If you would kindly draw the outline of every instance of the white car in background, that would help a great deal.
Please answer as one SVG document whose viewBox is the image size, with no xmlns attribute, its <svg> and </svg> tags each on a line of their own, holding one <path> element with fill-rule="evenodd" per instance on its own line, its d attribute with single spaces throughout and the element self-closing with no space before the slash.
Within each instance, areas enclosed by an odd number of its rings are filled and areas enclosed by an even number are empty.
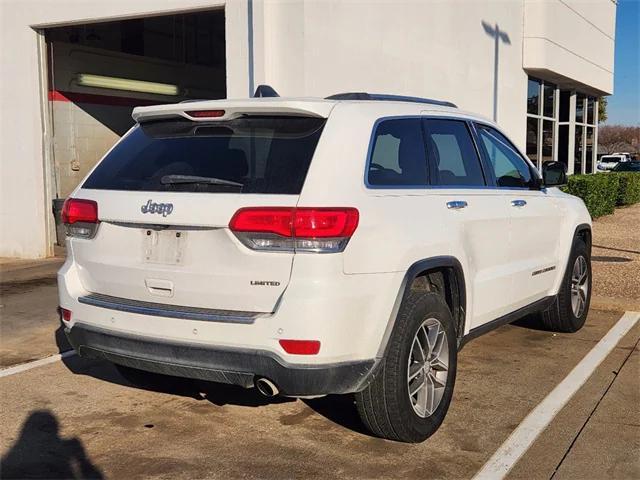
<svg viewBox="0 0 640 480">
<path fill-rule="evenodd" d="M 615 152 L 611 155 L 619 155 L 624 157 L 626 159 L 623 161 L 632 161 L 632 157 L 631 153 L 627 152 Z"/>
<path fill-rule="evenodd" d="M 602 156 L 597 164 L 597 169 L 601 171 L 609 171 L 615 167 L 618 163 L 628 161 L 624 155 L 620 154 L 614 154 L 610 155 L 606 155 Z"/>
<path fill-rule="evenodd" d="M 591 295 L 591 219 L 583 201 L 554 187 L 567 182 L 563 163 L 546 162 L 542 176 L 495 123 L 442 101 L 352 92 L 323 99 L 262 98 L 195 102 L 134 109 L 136 124 L 102 159 L 64 204 L 63 217 L 67 234 L 67 260 L 58 274 L 60 310 L 66 334 L 80 356 L 111 361 L 132 383 L 158 373 L 256 387 L 262 394 L 301 397 L 353 393 L 362 422 L 377 436 L 407 442 L 422 442 L 441 426 L 453 395 L 459 349 L 470 340 L 528 314 L 540 314 L 546 328 L 572 333 L 584 326 Z"/>
</svg>

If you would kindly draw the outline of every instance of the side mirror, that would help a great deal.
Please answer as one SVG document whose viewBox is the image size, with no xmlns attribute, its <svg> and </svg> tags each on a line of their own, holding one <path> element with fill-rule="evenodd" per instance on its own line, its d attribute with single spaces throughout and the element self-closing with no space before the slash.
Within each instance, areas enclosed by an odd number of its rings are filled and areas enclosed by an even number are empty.
<svg viewBox="0 0 640 480">
<path fill-rule="evenodd" d="M 566 165 L 561 162 L 545 162 L 542 166 L 542 173 L 544 186 L 549 187 L 553 187 L 562 186 L 567 184 L 567 180 Z"/>
</svg>

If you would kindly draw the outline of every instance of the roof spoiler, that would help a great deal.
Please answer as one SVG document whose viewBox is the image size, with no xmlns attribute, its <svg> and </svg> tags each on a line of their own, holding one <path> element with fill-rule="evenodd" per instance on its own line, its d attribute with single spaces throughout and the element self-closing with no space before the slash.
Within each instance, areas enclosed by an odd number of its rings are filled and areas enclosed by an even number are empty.
<svg viewBox="0 0 640 480">
<path fill-rule="evenodd" d="M 386 94 L 374 94 L 363 92 L 349 92 L 345 93 L 336 94 L 326 97 L 326 99 L 333 100 L 356 100 L 379 101 L 396 101 L 429 104 L 457 108 L 457 105 L 451 102 L 419 97 L 406 96 Z"/>
</svg>

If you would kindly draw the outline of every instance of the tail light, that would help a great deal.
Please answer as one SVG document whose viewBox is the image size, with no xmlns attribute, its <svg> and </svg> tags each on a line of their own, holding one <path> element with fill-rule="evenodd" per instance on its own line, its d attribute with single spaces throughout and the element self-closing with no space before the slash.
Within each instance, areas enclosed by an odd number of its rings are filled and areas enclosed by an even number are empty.
<svg viewBox="0 0 640 480">
<path fill-rule="evenodd" d="M 98 216 L 98 207 L 97 202 L 91 200 L 68 198 L 64 203 L 61 215 L 62 221 L 64 223 L 67 236 L 81 238 L 90 239 L 94 237 L 97 231 L 99 223 Z"/>
<path fill-rule="evenodd" d="M 229 228 L 245 246 L 254 250 L 292 252 L 334 253 L 343 251 L 358 225 L 359 214 L 357 209 L 338 207 L 334 208 L 284 207 L 254 207 L 239 209 L 230 221 Z"/>
</svg>

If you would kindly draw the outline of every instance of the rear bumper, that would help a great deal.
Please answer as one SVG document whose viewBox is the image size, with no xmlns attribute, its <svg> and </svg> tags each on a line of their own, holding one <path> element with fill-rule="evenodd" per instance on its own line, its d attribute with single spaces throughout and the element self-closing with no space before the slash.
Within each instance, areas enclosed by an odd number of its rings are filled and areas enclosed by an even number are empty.
<svg viewBox="0 0 640 480">
<path fill-rule="evenodd" d="M 359 391 L 365 387 L 374 368 L 374 360 L 312 365 L 290 364 L 268 351 L 213 347 L 199 344 L 179 343 L 126 334 L 76 322 L 72 327 L 64 329 L 71 344 L 81 357 L 101 359 L 142 370 L 171 375 L 250 387 L 258 377 L 265 377 L 272 381 L 283 395 L 302 396 L 349 393 Z"/>
</svg>

